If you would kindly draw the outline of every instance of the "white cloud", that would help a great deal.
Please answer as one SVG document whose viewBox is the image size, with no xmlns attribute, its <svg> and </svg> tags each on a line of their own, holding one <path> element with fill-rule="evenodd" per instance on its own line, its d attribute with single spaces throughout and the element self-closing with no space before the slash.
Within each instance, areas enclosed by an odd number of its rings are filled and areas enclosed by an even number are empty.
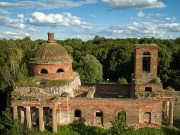
<svg viewBox="0 0 180 135">
<path fill-rule="evenodd" d="M 24 20 L 23 19 L 17 20 L 18 19 L 13 19 L 6 17 L 0 17 L 0 25 L 3 26 L 9 26 L 10 27 L 17 28 L 21 29 L 25 27 Z M 22 15 L 21 16 L 22 18 Z"/>
<path fill-rule="evenodd" d="M 11 9 L 9 8 L 33 8 L 33 7 L 41 9 L 47 9 L 62 8 L 77 7 L 87 4 L 95 3 L 98 1 L 96 0 L 83 0 L 74 2 L 73 0 L 45 0 L 36 1 L 30 0 L 21 0 L 23 1 L 7 2 L 0 2 L 0 7 L 3 8 L 7 9 L 7 8 Z"/>
<path fill-rule="evenodd" d="M 24 17 L 24 15 L 22 14 L 18 14 L 17 17 L 20 17 L 18 18 L 23 19 Z"/>
<path fill-rule="evenodd" d="M 146 15 L 141 11 L 140 10 L 137 14 L 138 17 L 144 17 Z"/>
<path fill-rule="evenodd" d="M 155 13 L 155 14 L 151 14 L 150 12 L 149 14 L 145 14 L 143 11 L 138 11 L 136 15 L 137 17 L 130 17 L 130 19 L 135 19 L 136 21 L 137 19 L 139 20 L 140 18 L 143 18 L 143 19 L 146 18 L 147 19 L 153 18 L 154 19 L 154 17 L 160 17 L 163 16 L 163 14 Z M 138 18 L 137 18 L 138 17 Z M 157 20 L 157 19 L 156 20 Z"/>
<path fill-rule="evenodd" d="M 4 32 L 0 32 L 0 36 L 1 38 L 12 39 L 21 39 L 27 36 L 30 36 L 30 34 L 25 32 L 19 31 L 14 32 L 8 31 Z"/>
<path fill-rule="evenodd" d="M 156 24 L 149 22 L 134 22 L 128 25 L 118 25 L 112 26 L 103 30 L 99 31 L 103 36 L 120 37 L 125 38 L 129 37 L 131 38 L 135 37 L 135 38 L 139 37 L 138 38 L 148 37 L 148 38 L 152 37 L 161 38 L 170 38 L 165 36 L 167 36 L 167 33 L 173 33 L 179 35 L 176 33 L 180 32 L 180 24 L 178 23 L 172 23 Z"/>
<path fill-rule="evenodd" d="M 62 14 L 47 14 L 47 15 L 41 12 L 36 12 L 32 13 L 32 17 L 27 20 L 29 24 L 43 26 L 64 26 L 75 25 L 79 26 L 86 25 L 89 23 L 83 22 L 81 22 L 80 18 L 76 16 L 72 16 L 71 13 L 67 12 Z"/>
<path fill-rule="evenodd" d="M 163 29 L 170 32 L 180 32 L 180 24 L 178 23 L 168 23 L 164 24 L 160 24 L 158 27 L 160 28 L 158 29 Z"/>
<path fill-rule="evenodd" d="M 90 26 L 86 26 L 82 25 L 81 27 L 84 29 L 92 30 L 91 29 L 93 28 Z"/>
<path fill-rule="evenodd" d="M 87 30 L 85 29 L 72 29 L 65 32 L 66 33 L 68 33 L 68 38 L 77 38 L 76 35 L 79 35 L 79 39 L 80 38 L 85 41 L 91 39 L 97 35 L 99 35 L 108 38 L 149 38 L 153 37 L 158 38 L 169 38 L 168 34 L 169 35 L 174 35 L 174 38 L 178 37 L 178 32 L 180 32 L 180 24 L 176 23 L 169 23 L 159 24 L 151 22 L 133 22 L 127 25 L 126 24 L 109 26 L 110 27 L 105 28 L 101 27 L 98 25 L 93 25 L 91 29 L 87 33 Z"/>
<path fill-rule="evenodd" d="M 10 12 L 8 10 L 1 8 L 0 9 L 0 14 L 10 14 Z"/>
<path fill-rule="evenodd" d="M 40 30 L 34 29 L 36 28 L 29 27 L 28 30 L 30 32 L 38 32 Z"/>
<path fill-rule="evenodd" d="M 92 14 L 89 16 L 95 18 L 97 16 L 93 14 Z"/>
<path fill-rule="evenodd" d="M 118 25 L 110 27 L 104 30 L 103 32 L 105 35 L 109 35 L 114 36 L 126 38 L 129 37 L 140 37 L 138 38 L 145 37 L 163 37 L 164 31 L 159 29 L 158 29 L 157 25 L 154 24 L 149 22 L 143 22 L 137 23 L 139 22 L 133 22 L 132 24 L 126 25 Z"/>
<path fill-rule="evenodd" d="M 103 0 L 101 1 L 107 4 L 113 9 L 121 9 L 136 8 L 163 8 L 167 6 L 162 2 L 157 0 Z"/>
<path fill-rule="evenodd" d="M 163 15 L 161 14 L 158 13 L 154 14 L 147 14 L 147 17 L 159 17 Z"/>
<path fill-rule="evenodd" d="M 175 21 L 177 19 L 175 17 L 169 18 L 171 17 L 168 17 L 164 19 L 167 19 L 165 20 L 171 21 Z"/>
</svg>

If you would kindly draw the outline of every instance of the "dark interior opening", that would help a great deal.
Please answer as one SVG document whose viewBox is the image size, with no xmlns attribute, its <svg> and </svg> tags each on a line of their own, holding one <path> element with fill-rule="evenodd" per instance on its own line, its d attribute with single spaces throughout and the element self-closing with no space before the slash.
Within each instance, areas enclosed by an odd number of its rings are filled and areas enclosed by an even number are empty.
<svg viewBox="0 0 180 135">
<path fill-rule="evenodd" d="M 7 97 L 7 92 L 4 92 L 0 91 L 0 104 L 1 102 L 0 109 L 0 118 L 2 116 L 2 112 L 6 110 L 5 109 L 7 106 L 6 95 Z"/>
<path fill-rule="evenodd" d="M 79 110 L 75 110 L 74 117 L 81 117 L 81 111 Z"/>
<path fill-rule="evenodd" d="M 150 92 L 152 92 L 152 87 L 145 87 L 145 91 Z"/>
<path fill-rule="evenodd" d="M 64 72 L 64 70 L 63 69 L 59 69 L 58 68 L 57 73 Z"/>
<path fill-rule="evenodd" d="M 96 111 L 96 117 L 102 117 L 103 115 L 103 113 L 98 111 L 97 113 Z"/>
<path fill-rule="evenodd" d="M 144 54 L 143 52 L 143 71 L 150 72 L 150 53 L 149 52 L 145 52 Z"/>
<path fill-rule="evenodd" d="M 48 71 L 45 69 L 41 69 L 41 72 L 39 73 L 44 74 L 48 74 Z"/>
</svg>

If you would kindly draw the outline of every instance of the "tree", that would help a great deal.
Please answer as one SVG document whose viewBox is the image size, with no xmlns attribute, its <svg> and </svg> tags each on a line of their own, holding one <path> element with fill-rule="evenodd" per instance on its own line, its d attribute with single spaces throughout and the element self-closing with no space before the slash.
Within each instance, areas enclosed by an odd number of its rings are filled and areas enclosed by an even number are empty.
<svg viewBox="0 0 180 135">
<path fill-rule="evenodd" d="M 178 44 L 180 44 L 180 37 L 179 37 L 175 39 L 175 42 Z"/>
<path fill-rule="evenodd" d="M 112 80 L 116 80 L 119 78 L 117 77 L 127 76 L 126 78 L 130 80 L 130 73 L 132 73 L 133 67 L 132 69 L 133 65 L 133 59 L 132 55 L 133 49 L 131 46 L 127 46 L 119 45 L 117 47 L 113 47 L 109 50 L 108 57 L 109 60 L 107 64 L 108 64 L 108 71 L 109 75 L 108 79 L 109 78 Z"/>
<path fill-rule="evenodd" d="M 102 81 L 102 77 L 103 75 L 102 70 L 102 66 L 100 62 L 92 55 L 87 55 L 83 57 L 82 57 L 78 65 L 78 69 L 77 70 L 80 75 L 80 77 L 83 82 L 94 83 Z"/>
<path fill-rule="evenodd" d="M 0 74 L 6 84 L 9 85 L 14 84 L 15 81 L 17 76 L 16 74 L 17 70 L 17 68 L 19 65 L 19 61 L 21 61 L 22 57 L 22 51 L 18 49 L 14 48 L 6 47 L 5 45 L 5 49 L 4 47 L 2 53 L 3 56 L 1 57 L 0 66 L 1 67 Z"/>
<path fill-rule="evenodd" d="M 0 120 L 0 134 L 7 135 L 28 135 L 28 132 L 27 127 L 23 126 L 25 125 L 20 124 L 20 123 L 19 119 L 13 119 L 12 112 L 11 114 L 10 108 L 6 108 L 6 110 L 2 113 L 3 117 Z"/>
<path fill-rule="evenodd" d="M 105 38 L 98 35 L 97 34 L 93 40 L 93 43 L 99 45 Z"/>
<path fill-rule="evenodd" d="M 3 50 L 5 52 L 3 52 L 4 54 L 2 58 L 1 56 L 0 67 L 0 74 L 2 81 L 2 83 L 6 84 L 8 86 L 13 86 L 19 79 L 23 80 L 24 79 L 23 74 L 25 75 L 26 74 L 27 76 L 27 70 L 26 65 L 22 64 L 23 55 L 23 51 L 21 49 L 13 47 L 14 48 L 7 47 L 9 48 L 7 48 Z M 22 71 L 24 72 L 21 72 Z"/>
</svg>

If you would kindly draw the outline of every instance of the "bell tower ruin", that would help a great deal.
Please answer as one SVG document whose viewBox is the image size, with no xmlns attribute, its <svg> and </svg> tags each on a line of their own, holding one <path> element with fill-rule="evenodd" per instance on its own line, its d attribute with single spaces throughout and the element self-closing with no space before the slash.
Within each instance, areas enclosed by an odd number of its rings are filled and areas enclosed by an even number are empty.
<svg viewBox="0 0 180 135">
<path fill-rule="evenodd" d="M 157 72 L 158 54 L 158 46 L 155 44 L 137 44 L 139 45 L 135 45 L 135 66 L 134 70 L 135 84 L 135 91 L 134 91 L 136 96 L 138 96 L 147 93 L 145 94 L 149 94 L 153 92 L 157 92 L 160 88 L 161 90 L 161 86 L 160 82 L 157 82 Z"/>
</svg>

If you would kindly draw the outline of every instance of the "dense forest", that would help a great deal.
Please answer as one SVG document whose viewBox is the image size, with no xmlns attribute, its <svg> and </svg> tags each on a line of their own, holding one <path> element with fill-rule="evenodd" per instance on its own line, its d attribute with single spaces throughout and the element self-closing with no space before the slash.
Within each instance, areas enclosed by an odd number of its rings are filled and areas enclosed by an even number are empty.
<svg viewBox="0 0 180 135">
<path fill-rule="evenodd" d="M 97 36 L 93 39 L 85 42 L 80 39 L 76 39 L 58 40 L 56 42 L 63 46 L 69 53 L 73 59 L 73 70 L 77 71 L 81 76 L 82 82 L 86 82 L 95 83 L 103 81 L 108 79 L 111 81 L 115 82 L 119 79 L 125 79 L 125 82 L 130 82 L 131 74 L 134 68 L 134 44 L 153 43 L 158 44 L 159 48 L 158 71 L 158 75 L 162 82 L 164 87 L 171 86 L 176 90 L 180 90 L 180 38 L 174 39 L 167 39 L 145 38 L 140 39 L 134 38 L 120 39 L 111 39 Z M 28 68 L 29 60 L 35 55 L 35 50 L 45 42 L 45 40 L 38 40 L 32 41 L 29 36 L 23 39 L 11 40 L 4 39 L 0 40 L 0 90 L 4 91 L 13 86 L 18 82 L 23 80 L 29 77 L 30 69 Z M 92 76 L 89 78 L 86 76 Z"/>
</svg>

